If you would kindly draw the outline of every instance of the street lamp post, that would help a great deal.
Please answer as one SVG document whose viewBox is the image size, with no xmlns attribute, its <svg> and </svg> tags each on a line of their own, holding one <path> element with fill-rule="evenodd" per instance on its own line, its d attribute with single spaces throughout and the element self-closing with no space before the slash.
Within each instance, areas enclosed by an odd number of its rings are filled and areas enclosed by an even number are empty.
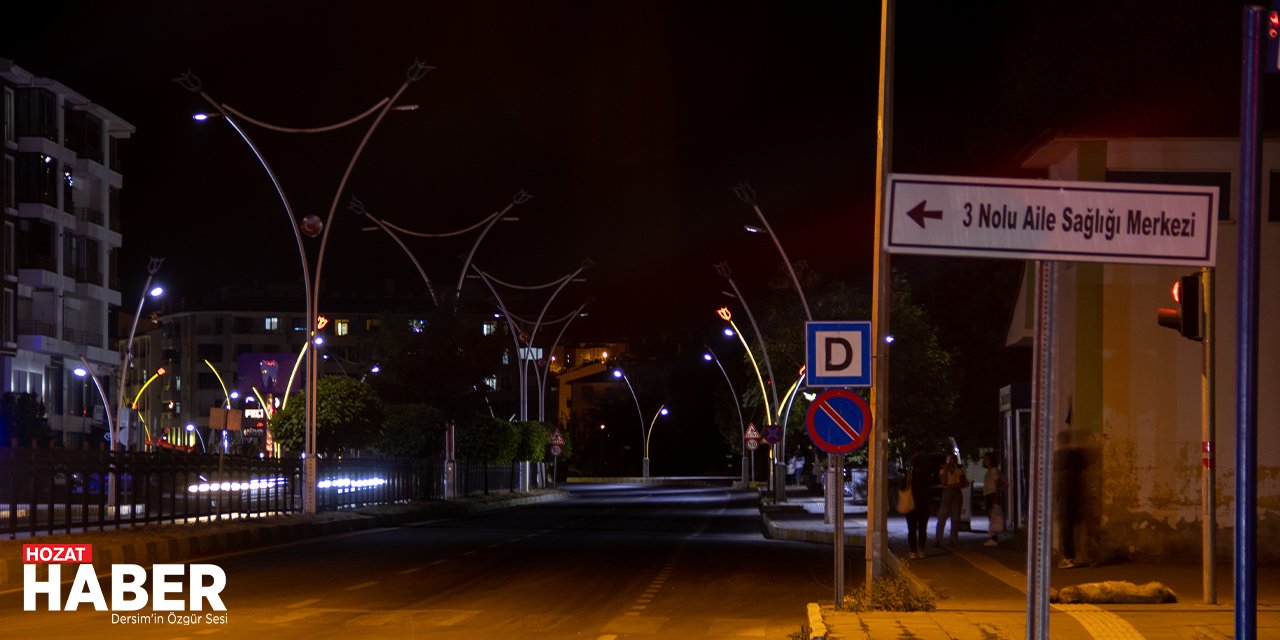
<svg viewBox="0 0 1280 640">
<path fill-rule="evenodd" d="M 132 430 L 127 428 L 131 415 L 129 408 L 124 402 L 126 381 L 132 360 L 132 345 L 144 303 L 147 297 L 159 297 L 163 292 L 163 288 L 158 286 L 153 288 L 151 284 L 154 276 L 162 265 L 164 258 L 151 257 L 147 269 L 147 274 L 133 319 L 123 355 L 118 382 L 117 408 L 119 415 L 115 423 L 116 427 L 125 429 L 127 438 L 132 441 Z M 116 452 L 119 433 L 112 431 L 110 451 Z M 104 408 L 110 413 L 110 406 Z M 128 449 L 128 442 L 124 447 Z"/>
<path fill-rule="evenodd" d="M 643 419 L 643 415 L 638 398 L 632 385 L 629 379 L 621 369 L 616 369 L 611 373 L 615 379 L 622 379 L 626 384 L 634 400 L 641 430 L 642 442 L 647 441 L 647 436 L 645 432 L 645 424 Z M 649 479 L 649 462 L 646 451 L 642 464 L 642 478 Z"/>
<path fill-rule="evenodd" d="M 645 479 L 649 477 L 650 455 L 650 451 L 649 444 L 653 429 L 659 416 L 666 416 L 669 412 L 664 403 L 659 408 L 650 422 L 645 437 L 644 444 L 643 471 Z"/>
<path fill-rule="evenodd" d="M 358 160 L 381 122 L 410 84 L 422 79 L 433 67 L 416 60 L 406 71 L 405 80 L 391 97 L 384 97 L 365 112 L 341 122 L 321 127 L 305 128 L 282 127 L 256 120 L 224 103 L 220 103 L 203 91 L 201 80 L 189 71 L 174 80 L 189 91 L 199 94 L 236 132 L 258 160 L 274 186 L 287 214 L 296 242 L 303 273 L 306 302 L 306 337 L 309 345 L 317 329 L 316 320 L 319 315 L 318 292 L 327 244 L 338 202 Z M 276 175 L 261 152 L 235 119 L 239 119 L 262 128 L 283 133 L 319 133 L 337 130 L 370 117 L 374 117 L 352 155 L 336 188 L 326 217 L 322 220 L 313 214 L 299 221 Z M 304 422 L 303 513 L 316 513 L 317 450 L 316 433 L 318 363 L 314 346 L 306 349 L 307 362 L 306 391 L 306 417 Z M 320 243 L 314 269 L 314 279 L 301 233 L 312 237 L 320 235 Z M 198 114 L 196 120 L 208 118 Z"/>
<path fill-rule="evenodd" d="M 709 346 L 704 345 L 707 351 L 703 354 L 704 361 L 714 362 L 722 373 L 727 384 L 739 417 L 741 436 L 739 443 L 742 454 L 741 461 L 741 482 L 745 487 L 749 481 L 748 474 L 749 461 L 746 448 L 745 425 L 740 402 L 726 370 Z"/>
<path fill-rule="evenodd" d="M 109 401 L 102 385 L 99 379 L 86 359 L 82 354 L 79 359 L 84 366 L 73 369 L 73 374 L 78 377 L 90 377 L 104 406 L 104 413 L 108 427 L 108 433 L 112 434 L 112 450 L 115 451 L 116 434 Z M 114 455 L 112 455 L 111 470 L 108 476 L 108 506 L 114 507 L 116 503 L 115 496 L 116 480 Z"/>
</svg>

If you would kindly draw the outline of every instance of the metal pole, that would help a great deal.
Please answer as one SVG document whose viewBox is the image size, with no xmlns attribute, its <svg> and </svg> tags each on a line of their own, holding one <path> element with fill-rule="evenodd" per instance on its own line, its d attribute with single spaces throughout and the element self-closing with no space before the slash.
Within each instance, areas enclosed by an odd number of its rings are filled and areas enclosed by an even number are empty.
<svg viewBox="0 0 1280 640">
<path fill-rule="evenodd" d="M 1035 342 L 1033 356 L 1033 401 L 1034 421 L 1032 426 L 1031 461 L 1030 522 L 1028 528 L 1026 629 L 1028 639 L 1047 640 L 1049 623 L 1048 602 L 1052 533 L 1053 415 L 1053 367 L 1055 359 L 1054 324 L 1054 311 L 1056 291 L 1056 262 L 1040 261 L 1037 270 L 1038 279 Z"/>
<path fill-rule="evenodd" d="M 1245 6 L 1242 67 L 1240 156 L 1240 193 L 1237 342 L 1237 426 L 1235 572 L 1235 638 L 1246 639 L 1256 638 L 1256 536 L 1257 395 L 1259 268 L 1258 258 L 1260 243 L 1258 223 L 1261 167 L 1261 94 L 1259 90 L 1262 50 L 1261 35 L 1264 7 Z"/>
<path fill-rule="evenodd" d="M 713 361 L 721 371 L 725 379 L 739 417 L 741 436 L 740 443 L 740 447 L 742 451 L 741 480 L 744 486 L 748 483 L 748 466 L 749 464 L 746 443 L 745 431 L 746 427 L 741 408 L 740 402 L 729 377 L 722 364 L 709 346 L 704 344 L 704 346 Z"/>
<path fill-rule="evenodd" d="M 1203 497 L 1202 530 L 1203 600 L 1205 604 L 1216 604 L 1216 534 L 1215 431 L 1216 391 L 1215 362 L 1216 347 L 1214 338 L 1215 324 L 1214 315 L 1216 311 L 1213 298 L 1215 291 L 1215 273 L 1213 268 L 1207 266 L 1201 270 L 1202 277 L 1203 303 L 1205 307 L 1204 337 L 1202 350 L 1203 358 L 1201 384 L 1202 462 L 1202 491 Z"/>
<path fill-rule="evenodd" d="M 879 577 L 882 566 L 882 554 L 886 546 L 884 531 L 887 524 L 886 500 L 889 379 L 888 372 L 889 362 L 886 338 L 889 332 L 890 286 L 890 256 L 883 248 L 885 189 L 892 165 L 893 61 L 895 0 L 882 0 L 877 151 L 877 174 L 875 211 L 872 322 L 874 337 L 872 343 L 872 377 L 871 402 L 873 421 L 869 452 L 867 528 L 865 549 L 866 583 L 868 587 Z"/>
<path fill-rule="evenodd" d="M 845 541 L 843 508 L 844 504 L 842 483 L 843 477 L 841 455 L 829 453 L 828 458 L 827 483 L 827 496 L 835 496 L 832 505 L 833 518 L 834 548 L 833 556 L 834 566 L 834 603 L 838 608 L 843 601 L 844 587 L 844 545 Z"/>
</svg>

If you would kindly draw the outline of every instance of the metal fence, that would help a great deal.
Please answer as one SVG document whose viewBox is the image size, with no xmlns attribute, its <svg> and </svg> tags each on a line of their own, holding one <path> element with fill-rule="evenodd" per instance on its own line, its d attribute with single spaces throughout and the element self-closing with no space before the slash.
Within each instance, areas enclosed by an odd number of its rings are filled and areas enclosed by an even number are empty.
<svg viewBox="0 0 1280 640">
<path fill-rule="evenodd" d="M 0 534 L 7 537 L 76 532 L 163 523 L 184 523 L 266 516 L 300 511 L 302 507 L 302 468 L 301 461 L 169 452 L 141 453 L 59 449 L 35 449 L 0 447 Z M 320 459 L 316 490 L 318 510 L 330 510 L 446 497 L 443 461 L 369 458 Z M 456 495 L 507 492 L 542 487 L 545 480 L 541 464 L 517 463 L 497 465 L 471 464 L 461 461 L 456 466 Z"/>
</svg>

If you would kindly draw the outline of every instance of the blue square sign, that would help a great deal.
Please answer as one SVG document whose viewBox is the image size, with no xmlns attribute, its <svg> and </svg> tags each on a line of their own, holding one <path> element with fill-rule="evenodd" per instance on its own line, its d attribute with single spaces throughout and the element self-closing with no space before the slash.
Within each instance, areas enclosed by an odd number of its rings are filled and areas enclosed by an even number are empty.
<svg viewBox="0 0 1280 640">
<path fill-rule="evenodd" d="M 830 322 L 806 322 L 806 385 L 812 387 L 872 387 L 871 372 L 871 323 L 867 321 L 834 321 Z"/>
</svg>

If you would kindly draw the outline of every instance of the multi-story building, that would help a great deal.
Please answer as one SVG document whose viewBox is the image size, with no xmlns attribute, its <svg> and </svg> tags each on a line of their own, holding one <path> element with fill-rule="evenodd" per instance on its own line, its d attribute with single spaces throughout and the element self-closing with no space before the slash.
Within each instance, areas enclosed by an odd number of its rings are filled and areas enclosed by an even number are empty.
<svg viewBox="0 0 1280 640">
<path fill-rule="evenodd" d="M 113 113 L 53 79 L 36 76 L 5 59 L 0 59 L 0 91 L 3 95 L 3 176 L 0 200 L 4 212 L 3 320 L 0 324 L 0 387 L 3 391 L 28 392 L 39 396 L 46 406 L 55 438 L 66 446 L 79 447 L 84 442 L 102 442 L 106 421 L 101 402 L 89 381 L 71 374 L 83 357 L 108 389 L 113 388 L 120 357 L 108 337 L 108 313 L 122 301 L 115 262 L 121 243 L 119 198 L 123 182 L 117 144 L 131 136 L 135 127 Z"/>
<path fill-rule="evenodd" d="M 139 408 L 151 438 L 188 446 L 196 445 L 194 434 L 221 427 L 210 423 L 211 408 L 223 406 L 234 392 L 233 408 L 242 409 L 247 423 L 263 418 L 262 402 L 279 404 L 286 393 L 295 393 L 303 387 L 305 366 L 299 366 L 294 377 L 294 368 L 307 336 L 305 313 L 283 299 L 240 300 L 236 305 L 190 305 L 180 310 L 159 314 L 155 327 L 140 333 L 134 344 L 136 372 L 132 372 L 127 387 L 137 390 L 162 367 L 164 371 L 139 398 Z M 347 375 L 362 378 L 376 363 L 361 351 L 363 338 L 379 326 L 381 315 L 374 311 L 325 312 L 326 326 L 320 333 L 324 341 L 318 350 L 322 358 L 321 375 Z"/>
</svg>

